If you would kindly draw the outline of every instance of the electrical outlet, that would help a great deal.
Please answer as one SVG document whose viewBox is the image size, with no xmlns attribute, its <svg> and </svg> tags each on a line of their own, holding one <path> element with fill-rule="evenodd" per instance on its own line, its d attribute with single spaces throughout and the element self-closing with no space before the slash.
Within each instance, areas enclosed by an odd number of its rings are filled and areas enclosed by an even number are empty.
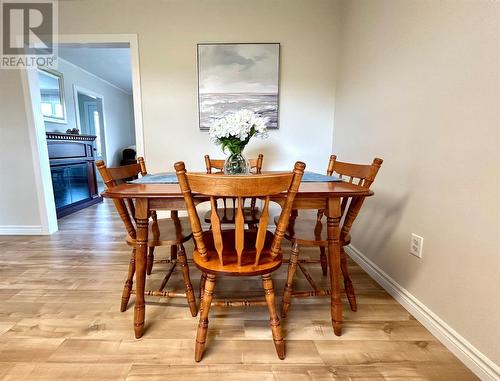
<svg viewBox="0 0 500 381">
<path fill-rule="evenodd" d="M 411 254 L 419 258 L 422 258 L 423 241 L 423 237 L 414 234 L 411 235 L 410 246 L 410 254 Z"/>
</svg>

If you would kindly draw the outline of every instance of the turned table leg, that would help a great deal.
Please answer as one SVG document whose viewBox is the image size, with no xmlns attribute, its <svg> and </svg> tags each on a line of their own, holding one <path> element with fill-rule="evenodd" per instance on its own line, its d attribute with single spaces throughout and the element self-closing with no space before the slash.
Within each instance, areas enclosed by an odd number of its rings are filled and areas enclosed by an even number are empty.
<svg viewBox="0 0 500 381">
<path fill-rule="evenodd" d="M 339 225 L 341 217 L 341 209 L 340 198 L 332 197 L 328 199 L 327 218 L 328 253 L 329 264 L 328 268 L 329 270 L 331 289 L 331 314 L 332 324 L 335 335 L 340 336 L 342 329 L 342 307 L 340 281 L 341 254 L 340 245 L 340 230 Z"/>
<path fill-rule="evenodd" d="M 146 275 L 148 240 L 148 214 L 149 200 L 146 198 L 138 198 L 136 202 L 136 221 L 137 227 L 136 250 L 136 295 L 134 315 L 134 323 L 135 337 L 138 338 L 142 337 L 144 329 L 145 313 L 145 300 L 144 296 Z"/>
</svg>

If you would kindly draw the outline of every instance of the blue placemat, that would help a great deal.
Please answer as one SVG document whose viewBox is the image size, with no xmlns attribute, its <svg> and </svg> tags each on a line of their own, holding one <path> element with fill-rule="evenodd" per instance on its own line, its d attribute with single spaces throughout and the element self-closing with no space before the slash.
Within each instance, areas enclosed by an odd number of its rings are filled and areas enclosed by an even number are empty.
<svg viewBox="0 0 500 381">
<path fill-rule="evenodd" d="M 303 176 L 302 178 L 302 182 L 338 182 L 342 181 L 339 177 L 335 176 L 328 176 L 323 174 L 307 171 L 305 171 Z"/>
<path fill-rule="evenodd" d="M 176 174 L 173 172 L 165 172 L 167 173 L 152 174 L 148 174 L 142 177 L 132 181 L 129 181 L 129 183 L 140 184 L 177 184 L 178 182 Z"/>
<path fill-rule="evenodd" d="M 175 173 L 171 172 L 154 174 L 148 174 L 138 179 L 129 182 L 129 183 L 140 184 L 174 184 L 178 183 L 178 181 Z M 329 176 L 309 171 L 305 171 L 302 178 L 302 182 L 333 182 L 342 181 L 341 179 L 335 176 Z"/>
</svg>

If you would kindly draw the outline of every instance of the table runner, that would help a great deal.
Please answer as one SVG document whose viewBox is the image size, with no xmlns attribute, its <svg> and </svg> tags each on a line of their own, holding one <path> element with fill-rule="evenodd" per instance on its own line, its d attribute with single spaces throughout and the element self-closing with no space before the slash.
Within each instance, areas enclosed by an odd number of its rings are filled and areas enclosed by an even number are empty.
<svg viewBox="0 0 500 381">
<path fill-rule="evenodd" d="M 129 181 L 129 183 L 138 184 L 174 184 L 178 183 L 177 177 L 174 172 L 167 172 L 163 173 L 153 174 L 148 174 L 140 178 L 135 180 Z M 303 174 L 302 182 L 333 182 L 342 181 L 339 177 L 333 176 L 329 176 L 313 172 L 307 171 Z"/>
</svg>

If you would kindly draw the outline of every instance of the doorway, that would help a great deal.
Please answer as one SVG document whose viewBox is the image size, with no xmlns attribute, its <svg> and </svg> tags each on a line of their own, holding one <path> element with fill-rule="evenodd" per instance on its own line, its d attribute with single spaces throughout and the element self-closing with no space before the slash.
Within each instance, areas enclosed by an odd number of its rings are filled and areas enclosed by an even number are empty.
<svg viewBox="0 0 500 381">
<path fill-rule="evenodd" d="M 95 143 L 95 159 L 106 161 L 107 157 L 106 152 L 106 136 L 104 120 L 103 97 L 87 90 L 75 86 L 74 92 L 75 96 L 75 109 L 77 112 L 77 124 L 79 127 L 80 133 L 84 135 L 91 135 L 96 136 Z M 98 193 L 104 192 L 104 184 L 101 177 L 97 176 Z"/>
<path fill-rule="evenodd" d="M 36 70 L 26 70 L 22 72 L 23 85 L 29 112 L 30 136 L 33 156 L 35 157 L 35 173 L 37 180 L 37 191 L 42 227 L 42 234 L 50 234 L 57 231 L 57 221 L 46 138 L 45 134 L 46 130 L 44 120 L 40 106 L 40 92 L 39 81 Z M 135 126 L 136 151 L 138 156 L 144 155 L 144 147 L 142 123 L 142 114 L 137 35 L 129 34 L 93 34 L 89 35 L 59 35 L 59 48 L 70 47 L 78 48 L 80 52 L 87 48 L 91 49 L 96 48 L 128 48 L 130 55 L 131 86 L 126 92 L 133 96 L 131 102 L 133 109 L 131 116 Z M 93 135 L 100 137 L 99 152 L 99 157 L 108 161 L 120 161 L 116 154 L 115 139 L 106 139 L 108 133 L 113 137 L 114 130 L 111 125 L 108 132 L 104 123 L 109 116 L 106 112 L 106 106 L 110 106 L 109 113 L 115 105 L 114 99 L 109 100 L 109 95 L 105 90 L 101 93 L 105 95 L 106 100 L 100 96 L 82 91 L 85 95 L 94 97 L 94 106 L 88 103 L 86 116 L 82 116 L 83 123 L 79 124 L 77 120 L 80 116 L 79 108 L 75 110 L 73 122 L 68 121 L 68 128 L 75 127 L 80 128 L 83 134 L 93 130 Z M 94 74 L 92 68 L 92 62 L 87 62 L 88 67 L 84 68 L 88 74 Z M 72 98 L 72 85 L 66 87 L 70 95 L 66 94 L 67 101 Z M 61 133 L 66 130 L 66 126 L 60 126 Z M 66 59 L 66 66 L 71 65 L 71 60 Z M 98 60 L 99 65 L 103 68 L 102 60 Z M 89 58 L 96 58 L 92 53 Z M 114 81 L 108 81 L 112 86 Z M 77 103 L 75 98 L 73 103 Z"/>
</svg>

